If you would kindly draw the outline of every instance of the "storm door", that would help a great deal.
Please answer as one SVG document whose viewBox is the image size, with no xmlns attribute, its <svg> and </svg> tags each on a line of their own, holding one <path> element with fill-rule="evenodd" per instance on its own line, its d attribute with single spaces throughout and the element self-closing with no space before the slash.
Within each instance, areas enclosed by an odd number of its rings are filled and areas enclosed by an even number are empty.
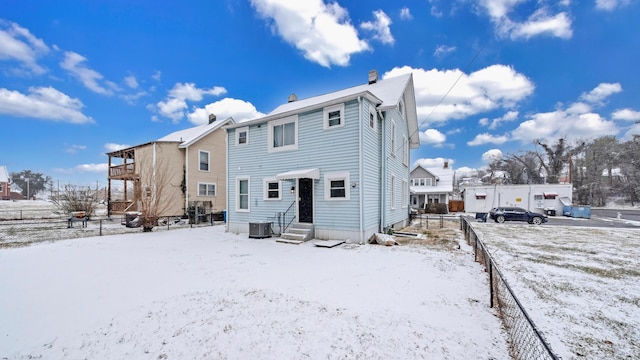
<svg viewBox="0 0 640 360">
<path fill-rule="evenodd" d="M 313 223 L 313 180 L 309 178 L 298 178 L 298 192 L 299 196 L 298 201 L 298 222 L 303 223 Z"/>
</svg>

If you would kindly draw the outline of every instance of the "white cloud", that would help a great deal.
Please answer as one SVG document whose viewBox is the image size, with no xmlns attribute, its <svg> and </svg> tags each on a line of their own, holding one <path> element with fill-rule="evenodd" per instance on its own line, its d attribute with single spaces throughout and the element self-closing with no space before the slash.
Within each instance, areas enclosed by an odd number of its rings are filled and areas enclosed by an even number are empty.
<svg viewBox="0 0 640 360">
<path fill-rule="evenodd" d="M 613 121 L 609 121 L 603 118 L 598 113 L 586 113 L 580 114 L 570 113 L 561 109 L 552 112 L 540 113 L 530 115 L 528 120 L 521 123 L 511 134 L 513 140 L 519 140 L 524 143 L 530 143 L 537 139 L 548 142 L 552 142 L 561 137 L 566 137 L 570 139 L 590 139 L 606 135 L 615 135 L 619 131 Z"/>
<path fill-rule="evenodd" d="M 145 91 L 140 91 L 134 94 L 130 94 L 120 95 L 119 97 L 126 101 L 128 103 L 132 105 L 140 98 L 149 95 L 149 93 Z"/>
<path fill-rule="evenodd" d="M 615 10 L 617 8 L 625 6 L 629 4 L 631 0 L 596 0 L 596 9 L 600 10 L 611 11 Z"/>
<path fill-rule="evenodd" d="M 526 22 L 522 23 L 512 23 L 513 26 L 510 32 L 510 35 L 512 39 L 524 38 L 529 39 L 536 36 L 544 35 L 548 35 L 559 38 L 568 39 L 572 37 L 572 23 L 567 13 L 563 12 L 557 14 L 553 16 L 548 14 L 546 9 L 543 8 L 538 10 L 528 18 Z"/>
<path fill-rule="evenodd" d="M 495 26 L 498 35 L 515 39 L 523 38 L 528 39 L 536 36 L 547 35 L 560 38 L 567 39 L 572 37 L 572 23 L 570 17 L 566 12 L 562 12 L 552 15 L 543 2 L 537 2 L 540 6 L 523 22 L 513 20 L 509 15 L 517 5 L 527 2 L 527 0 L 479 0 L 479 5 L 486 10 Z M 566 5 L 566 1 L 560 5 Z"/>
<path fill-rule="evenodd" d="M 508 136 L 504 135 L 497 136 L 486 133 L 482 133 L 477 135 L 472 141 L 467 142 L 467 145 L 471 146 L 475 146 L 482 145 L 490 143 L 497 144 L 503 144 L 509 140 Z"/>
<path fill-rule="evenodd" d="M 162 71 L 157 71 L 151 76 L 152 78 L 153 79 L 157 81 L 160 81 L 162 73 L 160 72 Z"/>
<path fill-rule="evenodd" d="M 64 59 L 59 65 L 79 80 L 87 88 L 94 92 L 105 95 L 112 95 L 114 91 L 118 90 L 118 86 L 109 81 L 104 80 L 103 75 L 96 71 L 87 67 L 85 63 L 87 59 L 83 56 L 77 53 L 68 50 L 64 55 Z"/>
<path fill-rule="evenodd" d="M 439 157 L 440 158 L 425 158 L 419 159 L 414 162 L 413 167 L 420 166 L 426 168 L 443 167 L 445 162 L 448 162 L 448 166 L 450 167 L 454 164 L 454 160 L 452 159 L 447 159 Z"/>
<path fill-rule="evenodd" d="M 596 104 L 600 104 L 608 97 L 613 94 L 618 93 L 622 91 L 622 86 L 618 83 L 602 83 L 588 93 L 583 93 L 580 98 L 581 99 L 590 103 Z"/>
<path fill-rule="evenodd" d="M 441 58 L 455 51 L 456 47 L 454 46 L 438 45 L 435 50 L 433 55 L 438 58 Z"/>
<path fill-rule="evenodd" d="M 491 149 L 483 153 L 481 158 L 483 162 L 487 163 L 487 164 L 492 162 L 496 160 L 499 160 L 503 158 L 503 153 L 501 150 L 497 149 Z"/>
<path fill-rule="evenodd" d="M 87 149 L 85 145 L 71 145 L 64 151 L 70 154 L 75 154 L 79 151 Z"/>
<path fill-rule="evenodd" d="M 166 100 L 158 102 L 155 106 L 149 107 L 158 111 L 163 116 L 171 119 L 175 122 L 180 121 L 185 115 L 185 111 L 188 107 L 187 101 L 196 102 L 201 101 L 205 95 L 209 95 L 218 96 L 226 93 L 226 89 L 222 87 L 216 86 L 209 89 L 198 89 L 194 83 L 176 83 L 172 89 L 169 92 Z"/>
<path fill-rule="evenodd" d="M 369 22 L 371 21 L 361 23 L 360 26 L 363 29 L 375 32 L 373 38 L 382 42 L 382 43 L 391 45 L 394 44 L 395 40 L 390 30 L 390 26 L 392 22 L 390 18 L 381 10 L 378 10 L 373 12 L 376 19 L 375 22 Z"/>
<path fill-rule="evenodd" d="M 612 114 L 612 118 L 616 120 L 635 121 L 640 121 L 640 111 L 636 111 L 626 108 L 628 109 L 621 109 L 616 111 Z"/>
<path fill-rule="evenodd" d="M 413 17 L 408 7 L 403 7 L 400 12 L 400 18 L 403 20 L 412 20 L 413 18 Z"/>
<path fill-rule="evenodd" d="M 501 123 L 513 121 L 517 119 L 519 115 L 519 111 L 510 111 L 503 115 L 504 116 L 498 118 L 494 118 L 489 125 L 489 129 L 496 129 Z M 486 121 L 485 125 L 489 123 L 487 118 Z M 482 118 L 481 121 L 483 120 Z"/>
<path fill-rule="evenodd" d="M 432 145 L 439 145 L 443 144 L 446 140 L 446 135 L 435 129 L 427 129 L 426 131 L 420 132 L 419 136 L 421 144 Z"/>
<path fill-rule="evenodd" d="M 272 30 L 277 33 L 287 42 L 293 45 L 303 53 L 304 57 L 325 67 L 329 67 L 333 64 L 341 66 L 348 65 L 352 54 L 370 50 L 368 43 L 358 38 L 358 32 L 350 22 L 347 11 L 335 2 L 326 4 L 321 0 L 298 1 L 280 0 L 251 0 L 252 4 L 261 17 L 271 20 Z"/>
<path fill-rule="evenodd" d="M 258 118 L 266 115 L 257 110 L 253 104 L 245 101 L 231 98 L 225 98 L 209 104 L 202 108 L 197 108 L 187 115 L 190 122 L 194 124 L 207 124 L 209 114 L 215 114 L 218 120 L 223 120 L 232 117 L 237 122 Z"/>
<path fill-rule="evenodd" d="M 128 144 L 126 144 L 106 143 L 104 146 L 104 147 L 107 152 L 111 152 L 124 149 L 129 148 L 132 146 Z"/>
<path fill-rule="evenodd" d="M 4 114 L 12 116 L 34 118 L 64 122 L 79 124 L 86 123 L 94 123 L 93 119 L 83 114 L 81 110 L 84 106 L 80 100 L 69 96 L 51 87 L 31 87 L 28 94 L 23 94 L 17 91 L 12 91 L 4 88 L 0 88 L 0 114 Z"/>
<path fill-rule="evenodd" d="M 633 139 L 635 135 L 640 136 L 640 124 L 635 123 L 620 139 L 622 141 L 628 141 Z"/>
<path fill-rule="evenodd" d="M 43 74 L 48 70 L 37 63 L 38 58 L 50 51 L 49 47 L 40 39 L 31 34 L 29 30 L 21 27 L 16 23 L 0 20 L 0 60 L 11 60 L 18 61 L 26 70 L 36 74 Z"/>
<path fill-rule="evenodd" d="M 90 164 L 83 164 L 76 166 L 76 170 L 80 172 L 88 172 L 103 173 L 107 173 L 108 169 L 108 163 L 102 163 L 98 164 L 92 163 L 88 163 Z"/>
<path fill-rule="evenodd" d="M 456 179 L 460 180 L 464 177 L 470 177 L 477 176 L 478 172 L 478 170 L 474 168 L 466 167 L 467 166 L 456 169 L 455 173 Z"/>
<path fill-rule="evenodd" d="M 133 89 L 137 88 L 139 85 L 137 81 L 136 77 L 131 75 L 124 78 L 124 83 L 125 81 L 126 85 Z"/>
<path fill-rule="evenodd" d="M 533 93 L 535 86 L 526 76 L 517 72 L 511 67 L 503 65 L 493 65 L 469 74 L 464 73 L 460 70 L 414 69 L 408 66 L 393 69 L 382 76 L 386 78 L 408 73 L 413 73 L 417 109 L 422 128 L 433 123 L 442 123 L 456 119 L 463 119 L 476 114 L 490 111 L 500 108 L 510 109 L 514 107 L 522 100 Z M 453 84 L 457 85 L 447 94 Z"/>
</svg>

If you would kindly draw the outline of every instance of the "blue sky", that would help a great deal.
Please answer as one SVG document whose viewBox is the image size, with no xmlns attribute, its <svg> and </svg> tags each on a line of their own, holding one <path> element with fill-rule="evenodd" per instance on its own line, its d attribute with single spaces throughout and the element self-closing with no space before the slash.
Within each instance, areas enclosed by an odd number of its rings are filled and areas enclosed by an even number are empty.
<svg viewBox="0 0 640 360">
<path fill-rule="evenodd" d="M 164 1 L 96 0 L 92 1 L 0 0 L 0 120 L 4 125 L 0 162 L 13 172 L 28 169 L 46 174 L 63 183 L 106 186 L 108 151 L 155 140 L 171 132 L 204 123 L 209 113 L 244 121 L 265 114 L 286 101 L 289 93 L 304 98 L 365 83 L 368 71 L 375 68 L 384 77 L 413 72 L 419 114 L 421 147 L 411 152 L 412 163 L 436 166 L 448 159 L 456 170 L 465 171 L 484 167 L 492 157 L 532 148 L 534 138 L 549 142 L 563 136 L 574 140 L 614 134 L 623 140 L 640 131 L 640 77 L 636 71 L 640 62 L 640 3 L 636 0 L 499 0 L 347 1 L 327 2 L 320 0 L 298 1 L 278 0 Z"/>
</svg>

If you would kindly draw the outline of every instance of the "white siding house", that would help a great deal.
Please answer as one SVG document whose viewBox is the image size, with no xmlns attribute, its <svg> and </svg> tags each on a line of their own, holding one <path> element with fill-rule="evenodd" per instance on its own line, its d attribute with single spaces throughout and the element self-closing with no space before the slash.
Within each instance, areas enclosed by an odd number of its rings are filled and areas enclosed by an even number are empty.
<svg viewBox="0 0 640 360">
<path fill-rule="evenodd" d="M 419 147 L 419 139 L 413 80 L 410 74 L 377 81 L 377 73 L 370 73 L 370 80 L 366 84 L 298 101 L 293 94 L 288 101 L 264 117 L 227 126 L 227 156 L 228 169 L 227 224 L 229 232 L 248 233 L 250 222 L 275 220 L 284 213 L 295 222 L 313 224 L 316 239 L 346 239 L 363 242 L 376 232 L 405 225 L 408 220 L 409 149 Z"/>
<path fill-rule="evenodd" d="M 446 161 L 443 167 L 432 167 L 426 168 L 419 165 L 411 171 L 411 182 L 410 186 L 411 192 L 411 206 L 416 209 L 424 209 L 426 204 L 437 203 L 441 203 L 448 204 L 453 195 L 453 188 L 454 174 L 453 169 L 449 167 Z"/>
</svg>

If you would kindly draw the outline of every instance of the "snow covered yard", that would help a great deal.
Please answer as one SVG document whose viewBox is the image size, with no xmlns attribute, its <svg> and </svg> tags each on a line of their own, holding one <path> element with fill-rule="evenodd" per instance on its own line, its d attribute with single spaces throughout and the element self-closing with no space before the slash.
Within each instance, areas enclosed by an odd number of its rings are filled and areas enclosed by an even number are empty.
<svg viewBox="0 0 640 360">
<path fill-rule="evenodd" d="M 499 319 L 488 305 L 487 277 L 480 264 L 474 263 L 472 251 L 457 234 L 461 249 L 425 244 L 416 244 L 388 247 L 373 245 L 364 246 L 347 244 L 330 249 L 316 247 L 310 242 L 297 246 L 277 243 L 271 239 L 249 239 L 246 234 L 226 234 L 222 226 L 86 238 L 36 244 L 25 247 L 0 249 L 0 358 L 93 359 L 138 358 L 146 359 L 241 358 L 315 359 L 320 358 L 402 359 L 413 358 L 440 359 L 509 359 L 507 344 Z"/>
<path fill-rule="evenodd" d="M 476 232 L 483 240 L 512 288 L 535 323 L 545 335 L 555 353 L 565 359 L 640 359 L 640 229 L 622 229 L 556 226 L 533 226 L 525 224 L 499 224 L 489 222 L 472 224 Z"/>
</svg>

